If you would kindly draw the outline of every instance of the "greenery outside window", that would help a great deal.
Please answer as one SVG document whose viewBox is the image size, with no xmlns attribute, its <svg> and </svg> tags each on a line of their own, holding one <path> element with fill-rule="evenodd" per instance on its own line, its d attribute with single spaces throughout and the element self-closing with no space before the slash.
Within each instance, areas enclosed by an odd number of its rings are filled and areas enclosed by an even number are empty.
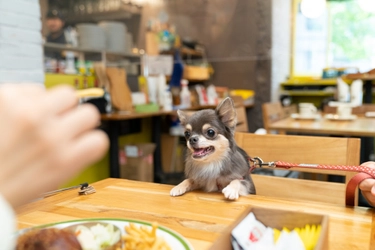
<svg viewBox="0 0 375 250">
<path fill-rule="evenodd" d="M 360 0 L 326 0 L 325 9 L 319 17 L 315 18 L 308 18 L 301 11 L 301 0 L 293 0 L 293 23 L 291 73 L 292 77 L 306 76 L 321 77 L 324 68 L 356 68 L 361 72 L 366 72 L 375 67 L 375 12 L 373 8 L 363 8 Z M 370 4 L 375 5 L 374 1 L 368 1 Z"/>
</svg>

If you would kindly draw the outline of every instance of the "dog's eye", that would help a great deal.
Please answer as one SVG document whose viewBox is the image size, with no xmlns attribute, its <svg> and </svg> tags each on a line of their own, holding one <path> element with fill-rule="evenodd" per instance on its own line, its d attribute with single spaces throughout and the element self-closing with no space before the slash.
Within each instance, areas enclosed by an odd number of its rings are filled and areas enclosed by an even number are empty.
<svg viewBox="0 0 375 250">
<path fill-rule="evenodd" d="M 215 135 L 216 134 L 214 130 L 212 129 L 208 129 L 207 132 L 206 131 L 208 137 L 213 138 Z"/>
<path fill-rule="evenodd" d="M 185 131 L 184 134 L 186 138 L 189 138 L 191 134 L 189 131 Z"/>
</svg>

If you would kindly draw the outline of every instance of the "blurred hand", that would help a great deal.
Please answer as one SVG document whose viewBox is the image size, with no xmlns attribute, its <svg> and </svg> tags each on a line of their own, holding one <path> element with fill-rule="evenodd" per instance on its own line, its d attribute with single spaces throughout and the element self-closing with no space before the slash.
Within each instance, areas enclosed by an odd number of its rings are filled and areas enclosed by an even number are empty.
<svg viewBox="0 0 375 250">
<path fill-rule="evenodd" d="M 35 84 L 6 84 L 0 86 L 0 192 L 12 206 L 16 207 L 38 197 L 45 192 L 56 189 L 62 184 L 77 174 L 87 166 L 101 158 L 108 148 L 108 138 L 102 131 L 93 130 L 99 123 L 100 117 L 96 108 L 88 104 L 78 106 L 78 100 L 73 89 L 69 87 L 59 87 L 49 90 Z"/>
<path fill-rule="evenodd" d="M 359 186 L 360 189 L 362 193 L 365 198 L 369 203 L 371 206 L 375 207 L 375 179 L 366 179 L 360 183 Z M 362 166 L 366 166 L 371 168 L 375 168 L 375 162 L 373 162 L 369 161 L 371 162 L 366 162 L 360 165 Z"/>
</svg>

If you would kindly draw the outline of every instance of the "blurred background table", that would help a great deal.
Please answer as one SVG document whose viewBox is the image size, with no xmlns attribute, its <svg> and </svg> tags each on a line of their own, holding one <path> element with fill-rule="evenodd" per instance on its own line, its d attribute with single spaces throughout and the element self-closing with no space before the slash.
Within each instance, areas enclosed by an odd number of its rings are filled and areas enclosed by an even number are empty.
<svg viewBox="0 0 375 250">
<path fill-rule="evenodd" d="M 288 117 L 269 124 L 269 129 L 282 134 L 289 133 L 293 133 L 309 135 L 313 135 L 354 137 L 359 137 L 363 140 L 361 152 L 361 162 L 368 161 L 373 148 L 372 141 L 365 138 L 375 137 L 375 119 L 367 117 L 359 116 L 355 119 L 351 120 L 335 120 L 327 119 L 323 117 L 310 120 L 296 119 Z"/>
</svg>

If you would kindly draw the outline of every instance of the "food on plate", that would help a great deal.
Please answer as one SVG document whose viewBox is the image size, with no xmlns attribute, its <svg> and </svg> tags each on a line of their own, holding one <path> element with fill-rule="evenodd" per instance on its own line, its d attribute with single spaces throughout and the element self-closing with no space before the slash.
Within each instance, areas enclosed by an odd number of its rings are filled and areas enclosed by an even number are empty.
<svg viewBox="0 0 375 250">
<path fill-rule="evenodd" d="M 16 250 L 48 250 L 46 249 L 61 250 L 69 249 L 72 250 L 83 250 L 73 231 L 68 230 L 53 228 L 46 228 L 44 229 L 34 229 L 27 232 L 23 234 L 18 237 L 17 242 Z"/>
<path fill-rule="evenodd" d="M 73 250 L 157 250 L 169 250 L 173 249 L 168 244 L 163 237 L 157 235 L 158 224 L 155 221 L 151 226 L 143 225 L 139 226 L 131 222 L 124 227 L 124 235 L 120 228 L 113 224 L 104 222 L 89 221 L 81 223 L 71 224 L 63 228 L 59 228 L 53 227 L 29 229 L 18 237 L 16 250 L 58 250 L 62 249 Z"/>
<path fill-rule="evenodd" d="M 121 233 L 119 229 L 112 224 L 108 223 L 94 223 L 88 222 L 90 223 L 85 223 L 73 226 L 75 234 L 82 247 L 83 250 L 92 250 L 113 249 L 117 249 L 117 247 L 121 247 Z"/>
<path fill-rule="evenodd" d="M 120 249 L 122 245 L 121 236 L 121 232 L 119 228 L 109 223 L 98 223 L 88 222 L 86 223 L 75 224 L 64 228 L 63 229 L 55 228 L 33 229 L 23 234 L 18 237 L 17 246 L 16 250 L 43 250 L 47 249 L 58 250 L 114 250 Z"/>
<path fill-rule="evenodd" d="M 133 223 L 129 223 L 129 225 L 125 227 L 126 235 L 122 236 L 124 242 L 124 246 L 123 250 L 144 250 L 148 249 L 159 250 L 171 250 L 171 248 L 163 238 L 159 236 L 157 236 L 156 232 L 158 227 L 158 223 L 152 223 L 152 227 L 150 228 L 146 226 L 142 226 L 138 227 Z"/>
</svg>

